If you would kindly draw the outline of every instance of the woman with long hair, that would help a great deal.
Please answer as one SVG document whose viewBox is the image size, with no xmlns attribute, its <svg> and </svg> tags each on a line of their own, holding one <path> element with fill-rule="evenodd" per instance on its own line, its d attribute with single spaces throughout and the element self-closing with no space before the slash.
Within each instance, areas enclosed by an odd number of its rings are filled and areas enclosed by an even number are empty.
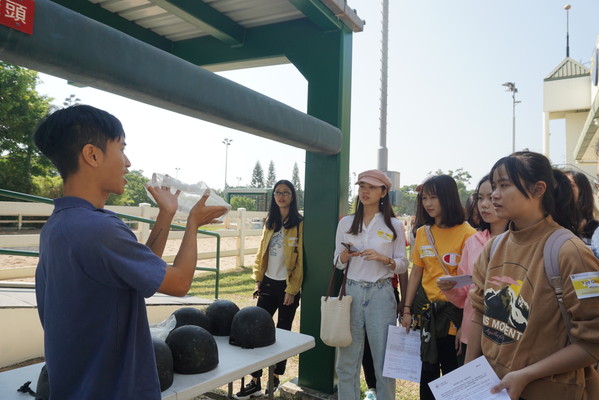
<svg viewBox="0 0 599 400">
<path fill-rule="evenodd" d="M 421 356 L 422 362 L 420 388 L 420 399 L 435 400 L 427 383 L 439 377 L 441 373 L 446 374 L 459 367 L 455 344 L 456 334 L 462 320 L 462 310 L 450 303 L 437 285 L 437 279 L 445 275 L 457 275 L 457 269 L 466 240 L 476 232 L 465 220 L 465 212 L 460 200 L 456 182 L 450 175 L 437 175 L 426 179 L 421 186 L 417 202 L 417 215 L 422 215 L 423 225 L 417 231 L 412 253 L 413 268 L 410 274 L 402 319 L 402 324 L 408 333 L 412 326 L 412 312 L 420 313 L 421 339 Z M 428 301 L 418 309 L 412 309 L 417 291 L 421 284 Z"/>
<path fill-rule="evenodd" d="M 546 157 L 538 153 L 524 151 L 514 153 L 497 161 L 490 172 L 493 189 L 492 199 L 497 216 L 510 221 L 507 232 L 500 238 L 494 238 L 484 249 L 474 266 L 473 277 L 474 287 L 470 293 L 474 310 L 466 358 L 466 363 L 483 354 L 502 381 L 492 389 L 493 393 L 506 389 L 511 399 L 599 399 L 599 376 L 593 366 L 599 358 L 599 297 L 593 294 L 585 296 L 574 284 L 575 275 L 582 274 L 592 283 L 599 277 L 599 262 L 588 247 L 574 234 L 557 249 L 549 249 L 558 252 L 558 264 L 562 283 L 561 299 L 571 323 L 570 330 L 560 310 L 557 294 L 549 281 L 545 267 L 544 251 L 547 240 L 554 232 L 564 227 L 576 234 L 578 230 L 578 217 L 572 212 L 573 194 L 569 181 L 555 171 Z"/>
<path fill-rule="evenodd" d="M 396 219 L 389 199 L 390 179 L 378 169 L 361 172 L 356 183 L 359 187 L 355 214 L 343 217 L 339 222 L 335 240 L 336 246 L 334 260 L 337 269 L 347 270 L 346 294 L 353 297 L 351 308 L 351 327 L 352 342 L 349 346 L 338 348 L 336 367 L 338 379 L 338 398 L 345 400 L 360 400 L 360 366 L 364 345 L 364 338 L 367 333 L 373 361 L 376 379 L 376 398 L 380 400 L 393 400 L 395 396 L 395 380 L 382 375 L 386 344 L 389 325 L 395 325 L 397 316 L 397 304 L 391 281 L 394 274 L 406 274 L 408 263 L 406 256 L 404 228 L 402 222 Z"/>
<path fill-rule="evenodd" d="M 296 193 L 293 184 L 287 180 L 281 180 L 275 183 L 268 213 L 263 230 L 259 248 L 254 264 L 252 278 L 256 281 L 254 296 L 257 300 L 257 306 L 266 310 L 272 315 L 278 310 L 277 328 L 291 330 L 294 317 L 300 301 L 300 293 L 303 277 L 303 218 L 298 210 Z M 234 396 L 238 399 L 245 399 L 262 395 L 261 379 L 262 370 L 252 373 L 252 380 Z M 281 375 L 286 371 L 286 359 L 276 364 L 274 372 L 273 394 L 279 388 Z"/>
<path fill-rule="evenodd" d="M 492 202 L 492 188 L 489 175 L 485 175 L 479 182 L 474 193 L 476 208 L 480 217 L 480 221 L 476 233 L 466 240 L 460 261 L 458 265 L 458 275 L 471 275 L 474 263 L 478 258 L 488 240 L 506 230 L 508 221 L 498 218 Z M 449 280 L 440 280 L 436 283 L 446 296 L 448 300 L 458 307 L 463 309 L 463 315 L 462 324 L 458 332 L 457 339 L 459 339 L 461 348 L 458 353 L 458 358 L 460 365 L 464 363 L 470 329 L 473 310 L 468 293 L 472 285 L 468 285 L 458 288 L 454 288 L 457 282 Z"/>
<path fill-rule="evenodd" d="M 590 245 L 593 234 L 599 226 L 599 222 L 596 218 L 597 213 L 593 191 L 591 184 L 584 173 L 571 171 L 564 171 L 564 173 L 570 180 L 572 186 L 574 197 L 581 220 L 579 227 L 579 233 L 583 241 L 588 245 Z"/>
</svg>

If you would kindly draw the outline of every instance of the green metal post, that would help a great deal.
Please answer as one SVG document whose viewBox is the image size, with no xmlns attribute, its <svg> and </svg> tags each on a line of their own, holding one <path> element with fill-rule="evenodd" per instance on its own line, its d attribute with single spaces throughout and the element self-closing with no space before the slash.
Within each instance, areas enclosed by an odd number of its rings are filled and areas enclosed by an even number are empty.
<svg viewBox="0 0 599 400">
<path fill-rule="evenodd" d="M 309 82 L 308 97 L 308 113 L 340 128 L 343 133 L 342 153 L 332 156 L 328 156 L 307 152 L 305 176 L 305 219 L 304 242 L 305 258 L 302 297 L 301 332 L 316 337 L 316 348 L 300 354 L 299 385 L 326 393 L 333 393 L 335 389 L 335 349 L 325 345 L 319 340 L 320 320 L 320 297 L 325 294 L 332 267 L 336 227 L 339 218 L 347 212 L 347 202 L 349 167 L 349 156 L 351 81 L 351 57 L 352 35 L 350 31 L 341 31 L 324 33 L 321 41 L 307 44 L 310 48 L 300 54 L 287 55 Z"/>
</svg>

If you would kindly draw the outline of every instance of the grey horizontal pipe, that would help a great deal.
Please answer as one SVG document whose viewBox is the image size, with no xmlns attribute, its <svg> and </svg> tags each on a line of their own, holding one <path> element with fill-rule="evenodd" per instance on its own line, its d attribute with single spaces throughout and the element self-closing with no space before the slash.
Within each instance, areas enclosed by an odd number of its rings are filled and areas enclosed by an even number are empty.
<svg viewBox="0 0 599 400">
<path fill-rule="evenodd" d="M 342 134 L 338 128 L 243 86 L 201 68 L 48 0 L 36 0 L 34 35 L 28 35 L 0 25 L 0 57 L 3 61 L 46 73 L 179 113 L 249 133 L 317 153 L 332 155 L 341 152 Z"/>
</svg>

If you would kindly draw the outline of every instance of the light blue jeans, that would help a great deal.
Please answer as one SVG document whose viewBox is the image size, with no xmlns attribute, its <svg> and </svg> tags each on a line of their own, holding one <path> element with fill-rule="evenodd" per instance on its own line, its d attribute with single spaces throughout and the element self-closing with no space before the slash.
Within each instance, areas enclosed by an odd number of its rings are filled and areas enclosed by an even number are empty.
<svg viewBox="0 0 599 400">
<path fill-rule="evenodd" d="M 396 325 L 396 301 L 390 279 L 383 279 L 373 283 L 347 279 L 346 294 L 352 296 L 351 315 L 350 325 L 352 337 L 352 345 L 338 348 L 336 367 L 338 379 L 338 400 L 360 400 L 360 371 L 364 345 L 365 333 L 367 333 L 372 354 L 377 384 L 377 400 L 395 400 L 395 379 L 383 377 L 382 375 L 388 330 L 388 325 Z"/>
</svg>

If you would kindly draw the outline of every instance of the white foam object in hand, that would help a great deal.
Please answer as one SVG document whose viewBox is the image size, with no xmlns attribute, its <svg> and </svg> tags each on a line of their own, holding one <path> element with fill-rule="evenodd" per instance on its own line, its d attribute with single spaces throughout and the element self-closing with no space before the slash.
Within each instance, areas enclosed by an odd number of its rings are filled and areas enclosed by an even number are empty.
<svg viewBox="0 0 599 400">
<path fill-rule="evenodd" d="M 206 206 L 225 206 L 229 211 L 232 207 L 223 199 L 211 190 L 205 182 L 201 181 L 195 184 L 187 184 L 166 174 L 154 173 L 151 180 L 145 185 L 156 187 L 169 187 L 173 193 L 177 190 L 181 191 L 178 197 L 178 211 L 188 214 L 193 207 L 201 198 L 205 194 L 210 195 L 206 201 Z M 148 191 L 148 195 L 155 201 L 152 195 Z M 224 216 L 217 220 L 222 220 Z"/>
</svg>

